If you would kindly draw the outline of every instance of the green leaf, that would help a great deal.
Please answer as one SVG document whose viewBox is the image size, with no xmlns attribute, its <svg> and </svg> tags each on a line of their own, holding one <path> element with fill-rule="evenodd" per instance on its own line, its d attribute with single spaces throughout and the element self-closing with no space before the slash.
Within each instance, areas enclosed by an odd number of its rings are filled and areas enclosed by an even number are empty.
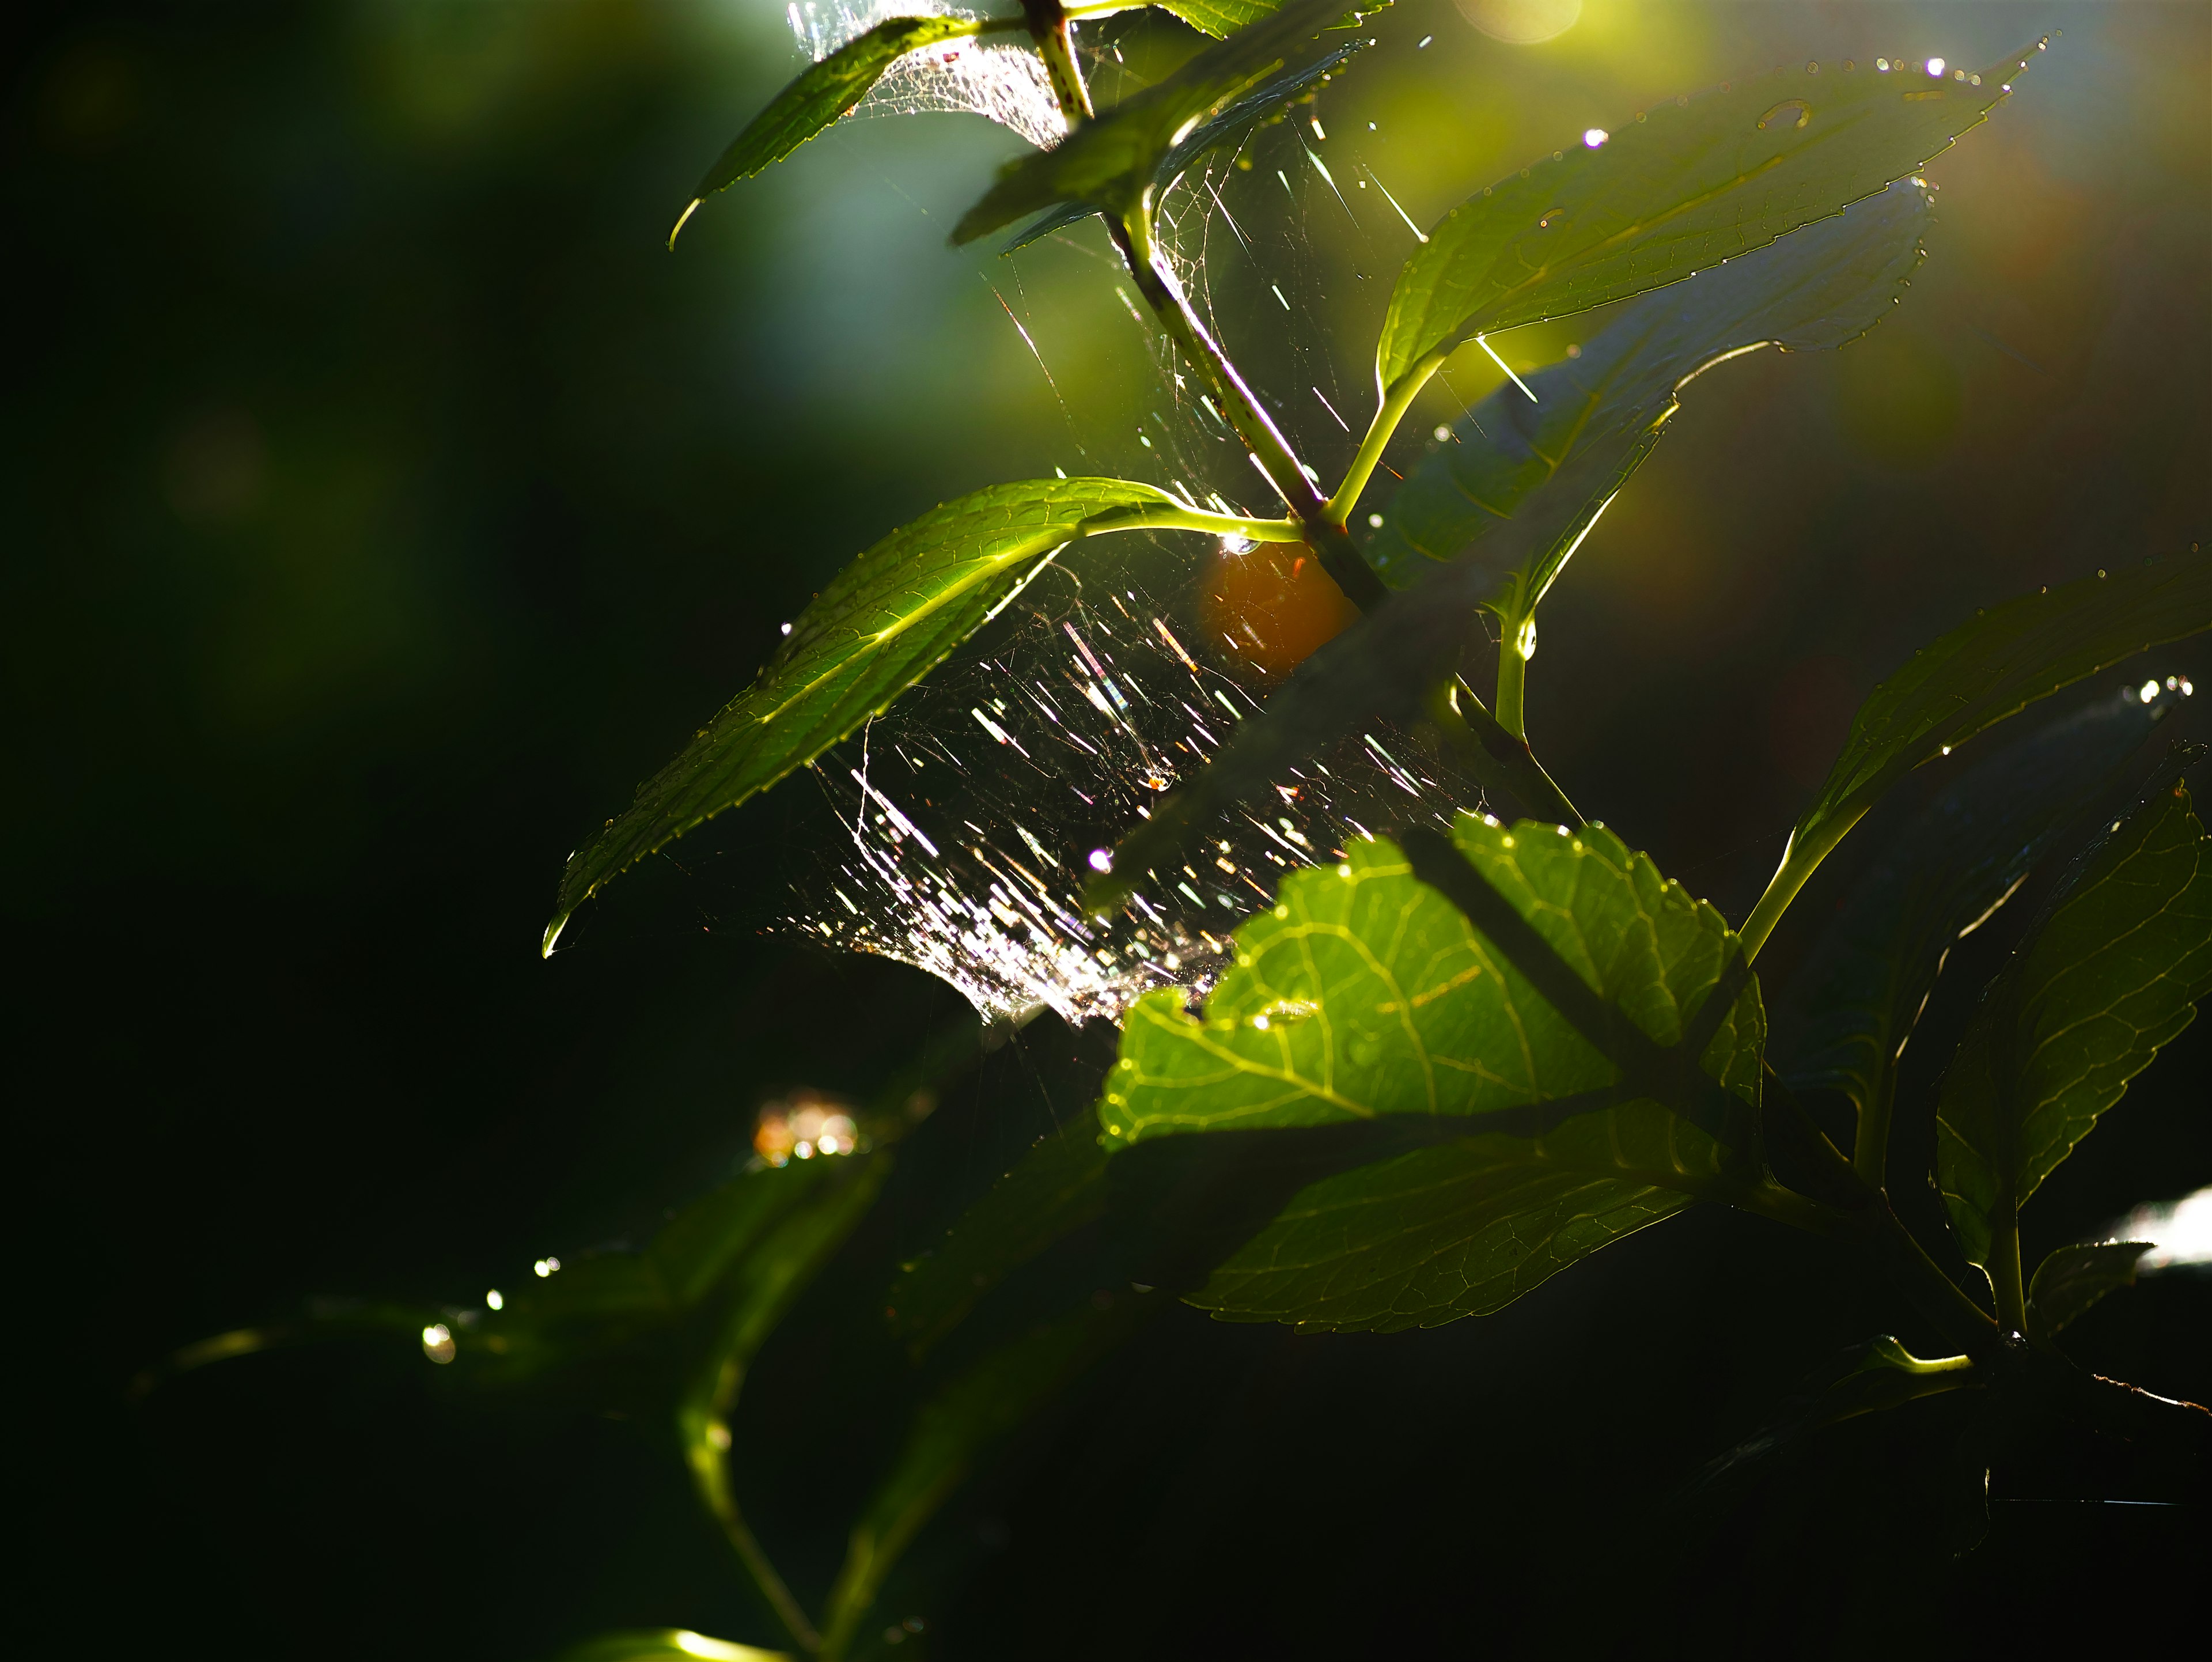
<svg viewBox="0 0 2212 1662">
<path fill-rule="evenodd" d="M 935 15 L 892 17 L 876 26 L 800 74 L 733 140 L 703 177 L 670 235 L 670 246 L 705 197 L 756 174 L 786 156 L 851 110 L 900 57 L 944 40 L 977 34 L 982 25 L 975 19 Z"/>
<path fill-rule="evenodd" d="M 1778 1050 L 1792 1060 L 1782 1071 L 1795 1087 L 1841 1091 L 1863 1115 L 1887 1103 L 1905 1045 L 1951 945 L 1985 921 L 2023 881 L 2068 818 L 2102 790 L 2167 710 L 2165 701 L 2145 706 L 2130 689 L 2039 728 L 1978 763 L 1899 832 L 1855 886 L 1778 1010 Z"/>
<path fill-rule="evenodd" d="M 921 1529 L 966 1478 L 990 1448 L 1012 1435 L 1040 1406 L 1121 1340 L 1156 1306 L 1125 1297 L 1101 1310 L 1087 1305 L 994 1351 L 947 1385 L 920 1410 L 901 1453 L 871 1498 L 852 1531 L 846 1558 L 830 1597 L 822 1653 L 838 1657 L 872 1605 L 884 1578 Z"/>
<path fill-rule="evenodd" d="M 602 1635 L 563 1651 L 559 1662 L 672 1662 L 678 1659 L 690 1659 L 691 1662 L 799 1662 L 793 1653 L 767 1650 L 714 1638 L 684 1629 L 664 1629 L 623 1631 Z"/>
<path fill-rule="evenodd" d="M 1283 0 L 1160 0 L 1161 7 L 1199 31 L 1219 40 L 1276 13 L 1280 8 Z"/>
<path fill-rule="evenodd" d="M 1620 460 L 1565 532 L 1518 571 L 1492 604 L 1512 622 L 1529 615 L 1590 523 L 1641 460 L 1678 408 L 1680 387 L 1705 369 L 1764 344 L 1798 352 L 1838 347 L 1860 336 L 1887 314 L 1921 258 L 1920 240 L 1932 217 L 1925 189 L 1904 181 L 1844 212 L 1626 307 L 1571 358 L 1526 376 L 1534 403 L 1509 381 L 1455 424 L 1453 439 L 1430 450 L 1395 495 L 1363 552 L 1386 583 L 1402 588 L 1431 563 L 1457 557 L 1516 513 L 1525 499 L 1573 457 L 1607 449 Z"/>
<path fill-rule="evenodd" d="M 2212 991 L 2212 846 L 2180 782 L 2181 770 L 2204 753 L 2203 747 L 2178 746 L 2139 805 L 2098 838 L 2074 865 L 2021 946 L 1987 991 L 1942 1083 L 1937 1117 L 1937 1175 L 1954 1230 L 1969 1262 L 1990 1269 L 1994 1239 L 2013 1241 L 2017 1211 L 2144 1068 L 2193 1020 L 2195 1002 Z"/>
<path fill-rule="evenodd" d="M 2212 628 L 2212 556 L 2197 553 L 2121 569 L 2003 603 L 1937 641 L 1878 687 L 1857 712 L 1843 752 L 1793 832 L 1790 848 L 1831 846 L 1867 807 L 1905 775 L 2035 702 L 2137 652 Z"/>
<path fill-rule="evenodd" d="M 1227 106 L 1169 150 L 1152 170 L 1157 193 L 1162 195 L 1198 157 L 1228 143 L 1239 142 L 1255 127 L 1343 65 L 1372 42 L 1360 40 L 1340 48 L 1287 76 L 1278 77 Z M 1060 205 L 1024 229 L 1000 251 L 1007 255 L 1103 210 L 1096 204 L 1078 200 Z"/>
<path fill-rule="evenodd" d="M 1428 1324 L 1496 1308 L 1580 1255 L 1679 1208 L 1685 1196 L 1741 1193 L 1738 1159 L 1686 1114 L 1680 1084 L 1614 1059 L 1657 1047 L 1686 1046 L 1699 1060 L 1682 1073 L 1743 1117 L 1757 1099 L 1764 1013 L 1724 921 L 1598 825 L 1575 837 L 1526 822 L 1511 829 L 1463 814 L 1454 827 L 1458 856 L 1507 911 L 1479 930 L 1387 841 L 1357 840 L 1340 866 L 1290 874 L 1274 907 L 1237 931 L 1237 959 L 1194 1019 L 1173 990 L 1149 995 L 1131 1009 L 1098 1114 L 1110 1148 L 1162 1137 L 1407 1117 L 1453 1143 L 1314 1183 L 1219 1270 L 1193 1301 L 1233 1316 L 1378 1330 Z M 1705 1008 L 1732 974 L 1741 989 Z"/>
<path fill-rule="evenodd" d="M 951 238 L 956 247 L 1021 218 L 1064 203 L 1088 204 L 1123 216 L 1137 213 L 1156 192 L 1158 165 L 1206 116 L 1275 70 L 1292 52 L 1333 21 L 1341 0 L 1291 0 L 1261 21 L 1202 51 L 1166 79 L 1123 100 L 1093 120 L 1083 123 L 1051 150 L 1018 158 L 1006 166 L 994 186 L 960 220 Z"/>
<path fill-rule="evenodd" d="M 998 484 L 942 504 L 864 552 L 807 608 L 751 687 L 728 704 L 676 759 L 641 788 L 636 803 L 570 857 L 562 877 L 558 911 L 545 932 L 547 953 L 574 909 L 621 870 L 812 759 L 890 703 L 1017 594 L 1058 549 L 1081 534 L 1085 521 L 1114 508 L 1180 505 L 1163 490 L 1127 480 L 1082 478 Z"/>
<path fill-rule="evenodd" d="M 903 1266 L 888 1299 L 893 1325 L 920 1356 L 961 1322 L 981 1296 L 1007 1275 L 1070 1233 L 1101 1215 L 1105 1203 L 1106 1155 L 1098 1142 L 1096 1119 L 1087 1110 L 1079 1119 L 1041 1140 L 998 1184 L 964 1213 L 934 1252 Z"/>
<path fill-rule="evenodd" d="M 2046 1346 L 2064 1329 L 2112 1290 L 2135 1283 L 2137 1261 L 2154 1246 L 2149 1242 L 2110 1241 L 2077 1244 L 2059 1248 L 2048 1254 L 2036 1271 L 2028 1294 L 2029 1338 Z"/>
<path fill-rule="evenodd" d="M 1689 1487 L 1692 1489 L 1705 1488 L 1812 1431 L 1868 1413 L 1893 1409 L 1921 1397 L 1957 1389 L 1978 1387 L 1984 1382 L 1966 1355 L 1932 1360 L 1915 1358 L 1892 1336 L 1881 1335 L 1862 1345 L 1852 1346 L 1784 1403 L 1760 1429 L 1710 1463 Z"/>
<path fill-rule="evenodd" d="M 1595 149 L 1577 143 L 1503 180 L 1452 210 L 1408 260 L 1395 289 L 1377 350 L 1378 380 L 1385 393 L 1416 367 L 1474 336 L 1586 309 L 1679 280 L 1761 247 L 1905 176 L 1986 116 L 2034 50 L 2009 56 L 1974 84 L 1907 70 L 1801 64 L 1640 112 Z"/>
</svg>

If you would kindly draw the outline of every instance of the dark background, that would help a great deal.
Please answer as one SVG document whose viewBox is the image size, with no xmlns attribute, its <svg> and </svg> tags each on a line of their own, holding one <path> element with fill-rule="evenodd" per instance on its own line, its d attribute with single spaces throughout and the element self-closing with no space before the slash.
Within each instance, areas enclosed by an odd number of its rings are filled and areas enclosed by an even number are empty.
<svg viewBox="0 0 2212 1662">
<path fill-rule="evenodd" d="M 13 306 L 1 630 L 13 719 L 3 849 L 19 1300 L 13 1448 L 36 1653 L 538 1658 L 602 1627 L 671 1624 L 771 1642 L 658 1425 L 567 1405 L 454 1404 L 417 1354 L 345 1348 L 252 1358 L 126 1403 L 132 1373 L 178 1344 L 341 1290 L 472 1300 L 541 1255 L 627 1235 L 730 1169 L 760 1101 L 796 1084 L 860 1094 L 965 1007 L 919 972 L 757 933 L 823 811 L 793 788 L 616 887 L 543 963 L 534 950 L 563 855 L 750 673 L 793 612 L 852 551 L 944 496 L 1062 465 L 1141 475 L 1151 378 L 1090 230 L 1009 265 L 943 248 L 943 232 L 1014 139 L 966 116 L 851 123 L 661 242 L 698 169 L 794 67 L 774 3 L 82 5 L 12 19 L 4 145 Z M 1789 58 L 1941 53 L 1971 64 L 2063 27 L 2014 100 L 1928 173 L 1943 189 L 1928 265 L 1895 319 L 1840 354 L 1756 357 L 1709 377 L 1550 602 L 1530 689 L 1535 739 L 1570 791 L 1675 875 L 1741 917 L 1864 692 L 1917 645 L 2006 594 L 2189 545 L 2212 521 L 2212 11 L 2202 5 L 1600 5 L 1553 43 L 1500 46 L 1443 5 L 1407 3 L 1318 112 L 1421 221 L 1528 155 L 1652 99 Z M 1939 1404 L 1904 1426 L 1859 1421 L 1804 1457 L 1814 1518 L 1778 1482 L 1694 1526 L 1651 1507 L 1838 1344 L 1911 1321 L 1859 1292 L 1818 1248 L 1743 1218 L 1695 1215 L 1598 1257 L 1498 1317 L 1421 1335 L 1304 1338 L 1169 1312 L 939 1519 L 892 1591 L 930 1625 L 914 1649 L 954 1657 L 1539 1654 L 1601 1648 L 1812 1653 L 2154 1632 L 2202 1564 L 2195 1512 L 2059 1503 L 2159 1495 L 2157 1476 L 2063 1439 L 1998 1470 L 1991 1543 L 1956 1569 L 1926 1545 L 1921 1473 L 1957 1434 Z M 806 1598 L 820 1598 L 851 1512 L 907 1406 L 837 1321 L 1037 1133 L 1081 1109 L 1112 1038 L 1043 1020 L 983 1062 L 917 1138 L 887 1204 L 767 1352 L 744 1411 L 748 1503 Z M 1216 261 L 1217 315 L 1325 472 L 1351 444 L 1291 394 L 1310 381 L 1354 407 L 1403 228 L 1252 188 L 1257 264 Z M 2030 1212 L 2030 1254 L 2212 1180 L 2205 1032 L 2190 1032 Z M 2168 1394 L 2212 1393 L 2212 1282 L 2176 1273 L 2111 1300 L 2078 1328 L 2077 1356 Z M 1923 1141 L 1935 1061 L 2007 943 L 1994 928 L 1955 956 L 1908 1068 L 1902 1149 Z M 1173 25 L 1126 19 L 1098 32 L 1139 75 L 1188 46 Z M 2151 670 L 2212 675 L 2201 644 L 2098 678 L 2087 697 Z M 1547 361 L 1581 331 L 1555 325 L 1500 342 L 1516 362 Z M 1449 393 L 1473 399 L 1498 379 L 1479 356 L 1453 365 Z M 1806 942 L 1795 919 L 1761 968 L 1776 986 Z M 1848 874 L 1850 849 L 1801 909 L 1815 916 Z M 1006 320 L 1023 314 L 1054 382 Z"/>
</svg>

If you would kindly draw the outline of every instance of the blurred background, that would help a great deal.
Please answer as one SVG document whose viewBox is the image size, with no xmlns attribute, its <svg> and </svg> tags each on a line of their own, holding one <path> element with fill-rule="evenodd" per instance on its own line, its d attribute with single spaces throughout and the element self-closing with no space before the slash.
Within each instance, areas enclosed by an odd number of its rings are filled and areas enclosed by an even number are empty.
<svg viewBox="0 0 2212 1662">
<path fill-rule="evenodd" d="M 285 4 L 51 7 L 11 18 L 4 162 L 18 324 L 8 382 L 0 623 L 13 735 L 4 845 L 23 1367 L 15 1455 L 44 1577 L 18 1605 L 82 1653 L 539 1658 L 600 1627 L 670 1624 L 770 1641 L 658 1427 L 579 1411 L 462 1412 L 435 1399 L 420 1355 L 320 1351 L 253 1359 L 126 1403 L 132 1373 L 174 1346 L 341 1290 L 472 1300 L 538 1256 L 621 1236 L 731 1169 L 763 1102 L 799 1086 L 860 1096 L 965 1007 L 920 972 L 760 932 L 789 904 L 790 856 L 836 831 L 803 780 L 615 886 L 544 963 L 535 950 L 564 855 L 749 678 L 806 597 L 882 532 L 957 491 L 1053 469 L 1157 477 L 1158 369 L 1093 225 L 1005 260 L 945 234 L 1019 139 L 970 115 L 849 121 L 665 236 L 703 166 L 803 61 L 775 0 L 374 0 Z M 1548 603 L 1530 685 L 1532 737 L 1571 794 L 1734 917 L 1747 910 L 1865 692 L 1920 644 L 2020 590 L 2190 546 L 2212 522 L 2212 7 L 2184 3 L 1725 3 L 1403 0 L 1311 110 L 1334 179 L 1371 178 L 1424 225 L 1484 182 L 1652 101 L 1789 60 L 1939 55 L 1975 67 L 2063 29 L 1991 120 L 1929 167 L 1940 217 L 1907 303 L 1869 338 L 1834 354 L 1759 354 L 1706 378 Z M 1676 1221 L 1486 1322 L 1383 1339 L 1312 1339 L 1172 1316 L 1100 1373 L 917 1553 L 915 1647 L 949 1657 L 1508 1654 L 1569 1650 L 1541 1594 L 1607 1570 L 1591 1534 L 1677 1483 L 1850 1332 L 1812 1308 L 1844 1287 L 1821 1254 L 1736 1218 Z M 1278 129 L 1210 214 L 1178 232 L 1225 338 L 1320 471 L 1341 467 L 1372 402 L 1371 341 L 1410 231 L 1369 192 L 1340 202 Z M 1817 1653 L 1911 1607 L 1936 1635 L 2051 1622 L 2072 1608 L 2051 1568 L 2090 1553 L 2143 1568 L 2137 1608 L 2191 1560 L 2181 1516 L 2017 1505 L 1966 1567 L 1846 1575 L 1817 1528 L 1775 1502 L 1713 1549 L 1744 1580 L 1710 1642 Z M 1112 1035 L 1042 1019 L 950 1092 L 881 1219 L 816 1295 L 848 1298 L 1090 1094 Z M 762 1442 L 756 1519 L 818 1598 L 871 1460 L 896 1433 L 802 1313 L 769 1352 L 745 1411 Z M 2205 1034 L 2178 1043 L 2030 1214 L 2030 1253 L 2212 1180 Z M 2077 1353 L 2162 1392 L 2212 1393 L 2212 1288 L 2169 1275 L 2085 1319 Z M 1164 74 L 1197 37 L 1153 13 L 1083 28 L 1102 99 Z M 2021 1503 L 2121 1491 L 2131 1479 L 2077 1449 L 2008 1478 Z M 1905 1494 L 1902 1459 L 1870 1435 L 1830 1457 L 1862 1497 Z M 1930 1021 L 1956 1025 L 2005 944 L 1992 930 L 1946 975 Z M 1466 352 L 1407 427 L 1452 418 L 1499 376 Z M 1201 608 L 1223 590 L 1200 553 L 1164 551 L 1150 581 Z M 1516 367 L 1555 359 L 1594 319 L 1499 338 Z M 2098 679 L 2085 697 L 2150 672 L 2212 678 L 2202 642 Z M 1194 483 L 1264 509 L 1242 464 Z M 1760 968 L 1778 979 L 1806 944 L 1797 919 Z M 1814 1581 L 1794 1604 L 1764 1551 Z"/>
</svg>

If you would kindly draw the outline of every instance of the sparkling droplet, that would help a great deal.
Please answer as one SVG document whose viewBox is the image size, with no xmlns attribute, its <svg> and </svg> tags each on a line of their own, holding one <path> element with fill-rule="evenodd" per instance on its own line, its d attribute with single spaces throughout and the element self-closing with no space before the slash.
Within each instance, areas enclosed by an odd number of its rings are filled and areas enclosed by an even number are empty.
<svg viewBox="0 0 2212 1662">
<path fill-rule="evenodd" d="M 503 1294 L 496 1288 L 489 1290 L 486 1294 L 484 1301 L 487 1308 L 494 1312 L 503 1310 L 504 1303 Z"/>
<path fill-rule="evenodd" d="M 422 1330 L 421 1341 L 423 1353 L 432 1362 L 441 1365 L 451 1364 L 457 1354 L 457 1346 L 448 1328 L 444 1324 L 433 1324 Z"/>
</svg>

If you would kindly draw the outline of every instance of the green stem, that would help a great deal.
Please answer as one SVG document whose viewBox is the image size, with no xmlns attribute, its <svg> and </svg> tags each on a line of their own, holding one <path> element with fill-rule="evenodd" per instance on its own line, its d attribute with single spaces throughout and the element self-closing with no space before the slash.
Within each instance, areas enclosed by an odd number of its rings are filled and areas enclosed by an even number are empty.
<svg viewBox="0 0 2212 1662">
<path fill-rule="evenodd" d="M 1418 393 L 1446 359 L 1438 352 L 1419 361 L 1386 392 L 1345 478 L 1327 504 L 1329 514 L 1340 524 L 1349 518 L 1395 430 Z"/>
<path fill-rule="evenodd" d="M 1328 507 L 1284 436 L 1226 355 L 1207 332 L 1158 253 L 1147 210 L 1141 206 L 1131 215 L 1108 217 L 1109 231 L 1123 255 L 1137 287 L 1173 342 L 1200 372 L 1219 400 L 1232 428 L 1304 528 L 1303 538 L 1342 592 L 1364 610 L 1371 610 L 1388 593 L 1352 545 L 1342 522 L 1330 516 Z"/>
<path fill-rule="evenodd" d="M 1854 1141 L 1852 1166 L 1857 1177 L 1871 1189 L 1881 1190 L 1886 1183 L 1886 1155 L 1893 1106 L 1894 1076 L 1890 1066 L 1885 1064 L 1873 1095 L 1859 1114 Z"/>
<path fill-rule="evenodd" d="M 1056 0 L 1021 0 L 1027 27 L 1048 70 L 1048 76 L 1062 113 L 1071 129 L 1092 117 L 1093 107 L 1073 52 L 1069 11 Z"/>
<path fill-rule="evenodd" d="M 1525 620 L 1518 624 L 1508 620 L 1505 637 L 1499 642 L 1495 715 L 1499 724 L 1516 739 L 1526 744 L 1524 699 L 1527 659 L 1521 648 L 1521 636 L 1528 626 Z"/>
<path fill-rule="evenodd" d="M 1480 785 L 1516 797 L 1532 817 L 1580 830 L 1587 822 L 1536 759 L 1526 740 L 1510 732 L 1486 708 L 1464 681 L 1455 679 L 1436 690 L 1430 698 L 1428 714 L 1439 732 L 1460 755 Z"/>
<path fill-rule="evenodd" d="M 1826 855 L 1838 845 L 1868 810 L 1868 803 L 1847 802 L 1823 819 L 1812 835 L 1801 841 L 1794 833 L 1779 868 L 1739 933 L 1747 956 L 1754 958 L 1786 910 Z"/>
<path fill-rule="evenodd" d="M 820 1649 L 822 1638 L 753 1534 L 738 1504 L 730 1483 L 725 1452 L 730 1440 L 726 1415 L 733 1403 L 742 1377 L 742 1367 L 726 1364 L 716 1373 L 708 1402 L 687 1403 L 678 1417 L 696 1486 L 755 1585 L 799 1647 L 810 1653 Z"/>
</svg>

